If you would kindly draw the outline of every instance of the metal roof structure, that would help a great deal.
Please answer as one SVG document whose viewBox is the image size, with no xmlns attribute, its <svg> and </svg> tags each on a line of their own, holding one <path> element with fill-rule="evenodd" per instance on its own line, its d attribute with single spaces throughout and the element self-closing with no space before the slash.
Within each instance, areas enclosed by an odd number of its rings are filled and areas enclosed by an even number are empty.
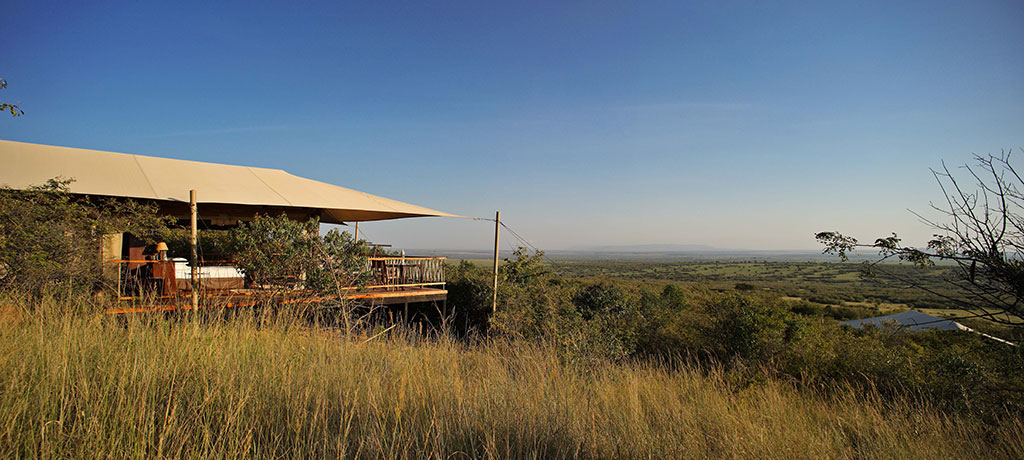
<svg viewBox="0 0 1024 460">
<path fill-rule="evenodd" d="M 208 205 L 206 216 L 216 215 L 228 220 L 249 217 L 256 213 L 287 212 L 292 215 L 316 215 L 325 223 L 337 223 L 431 216 L 460 217 L 455 215 L 292 175 L 282 170 L 210 163 L 0 140 L 0 186 L 21 189 L 43 184 L 48 180 L 59 177 L 73 180 L 69 187 L 73 194 L 151 200 L 177 215 L 183 204 L 187 209 L 190 190 L 196 190 L 199 205 Z"/>
<path fill-rule="evenodd" d="M 869 326 L 880 328 L 892 327 L 898 330 L 921 331 L 929 330 L 960 331 L 971 332 L 996 341 L 1016 346 L 1012 343 L 1003 339 L 979 332 L 956 321 L 941 318 L 914 310 L 909 310 L 905 312 L 863 319 L 844 321 L 839 324 L 859 329 Z"/>
<path fill-rule="evenodd" d="M 950 330 L 961 330 L 970 331 L 971 329 L 961 324 L 954 321 L 933 316 L 914 310 L 910 310 L 905 312 L 883 316 L 854 320 L 840 322 L 840 324 L 856 328 L 861 328 L 867 325 L 871 325 L 877 327 L 882 327 L 887 324 L 891 324 L 902 329 L 917 331 L 929 329 Z"/>
</svg>

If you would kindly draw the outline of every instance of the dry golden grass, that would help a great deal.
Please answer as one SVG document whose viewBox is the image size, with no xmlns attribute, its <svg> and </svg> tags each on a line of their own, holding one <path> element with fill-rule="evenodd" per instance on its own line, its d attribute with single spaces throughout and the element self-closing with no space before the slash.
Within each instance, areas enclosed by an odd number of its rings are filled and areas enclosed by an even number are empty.
<svg viewBox="0 0 1024 460">
<path fill-rule="evenodd" d="M 845 391 L 823 396 L 773 381 L 736 391 L 719 372 L 671 371 L 650 365 L 608 365 L 582 370 L 561 363 L 552 350 L 537 345 L 506 343 L 464 346 L 443 338 L 422 340 L 390 333 L 370 342 L 284 320 L 261 324 L 240 319 L 202 322 L 130 319 L 126 324 L 91 314 L 31 314 L 16 300 L 6 299 L 0 313 L 0 458 L 659 458 L 896 458 L 1024 458 L 1024 427 L 1019 420 L 994 427 L 908 403 L 884 403 L 871 396 Z"/>
</svg>

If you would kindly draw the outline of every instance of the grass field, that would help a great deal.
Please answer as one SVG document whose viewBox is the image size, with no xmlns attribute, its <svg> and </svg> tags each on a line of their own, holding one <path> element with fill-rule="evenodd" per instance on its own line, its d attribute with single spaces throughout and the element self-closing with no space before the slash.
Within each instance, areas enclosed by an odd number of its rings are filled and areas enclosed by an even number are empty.
<svg viewBox="0 0 1024 460">
<path fill-rule="evenodd" d="M 669 284 L 701 286 L 723 291 L 731 291 L 739 288 L 773 292 L 782 296 L 806 300 L 826 305 L 841 305 L 866 307 L 882 312 L 911 308 L 952 309 L 953 302 L 943 296 L 957 297 L 957 293 L 944 280 L 951 275 L 951 267 L 919 267 L 891 264 L 876 267 L 876 277 L 864 276 L 862 263 L 788 262 L 600 262 L 588 261 L 558 261 L 548 263 L 556 274 L 570 278 L 623 280 L 657 286 Z M 913 284 L 924 286 L 938 294 L 926 292 Z"/>
<path fill-rule="evenodd" d="M 498 341 L 469 346 L 444 338 L 422 339 L 393 330 L 381 336 L 344 337 L 333 329 L 320 329 L 285 318 L 258 323 L 249 318 L 200 322 L 134 317 L 126 322 L 84 313 L 36 313 L 77 310 L 61 304 L 29 305 L 16 299 L 0 299 L 0 458 L 784 458 L 871 458 L 875 459 L 1024 458 L 1024 425 L 1016 418 L 997 426 L 937 411 L 913 401 L 890 401 L 855 391 L 813 392 L 771 379 L 752 386 L 737 386 L 718 370 L 671 369 L 654 364 L 599 364 L 582 368 L 562 361 L 543 345 Z"/>
<path fill-rule="evenodd" d="M 734 289 L 738 283 L 749 284 L 756 288 L 775 291 L 784 295 L 806 298 L 815 296 L 826 297 L 830 296 L 840 301 L 885 301 L 905 304 L 930 303 L 932 307 L 943 307 L 948 301 L 913 288 L 909 283 L 881 275 L 873 278 L 863 276 L 863 265 L 855 263 L 784 262 L 669 262 L 665 263 L 621 262 L 557 261 L 549 263 L 553 270 L 563 276 L 589 279 L 602 278 L 625 279 L 653 283 L 698 284 L 718 289 Z M 891 273 L 944 293 L 954 293 L 942 281 L 949 274 L 950 267 L 918 267 L 888 264 L 876 268 L 880 272 Z"/>
</svg>

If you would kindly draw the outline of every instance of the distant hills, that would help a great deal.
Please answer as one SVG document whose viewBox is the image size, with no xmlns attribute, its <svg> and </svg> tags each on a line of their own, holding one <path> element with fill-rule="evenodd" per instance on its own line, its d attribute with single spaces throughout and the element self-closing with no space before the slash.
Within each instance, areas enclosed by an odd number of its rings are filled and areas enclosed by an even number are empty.
<svg viewBox="0 0 1024 460">
<path fill-rule="evenodd" d="M 697 244 L 638 244 L 634 245 L 610 245 L 588 246 L 577 246 L 569 248 L 568 251 L 575 252 L 693 252 L 722 251 L 722 249 L 707 245 Z"/>
<path fill-rule="evenodd" d="M 638 244 L 634 245 L 610 245 L 578 246 L 567 249 L 545 250 L 545 257 L 552 260 L 577 261 L 672 262 L 729 261 L 791 261 L 839 262 L 838 257 L 822 254 L 820 250 L 767 250 L 727 249 L 698 244 Z M 494 253 L 490 250 L 454 249 L 415 249 L 406 251 L 410 255 L 435 256 L 445 256 L 456 259 L 490 259 Z M 872 259 L 870 252 L 863 255 L 850 256 L 852 260 L 861 261 Z M 511 251 L 503 249 L 499 253 L 501 258 L 510 257 Z"/>
</svg>

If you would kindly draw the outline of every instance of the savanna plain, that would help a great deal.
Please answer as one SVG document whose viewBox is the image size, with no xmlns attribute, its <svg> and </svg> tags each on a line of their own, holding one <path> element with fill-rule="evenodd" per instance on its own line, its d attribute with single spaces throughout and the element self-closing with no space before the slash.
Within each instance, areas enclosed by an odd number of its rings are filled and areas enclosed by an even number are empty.
<svg viewBox="0 0 1024 460">
<path fill-rule="evenodd" d="M 678 263 L 547 262 L 523 252 L 503 264 L 499 313 L 482 322 L 488 308 L 488 270 L 468 261 L 450 266 L 450 301 L 457 312 L 441 326 L 424 312 L 421 323 L 368 325 L 350 333 L 289 309 L 209 310 L 200 314 L 108 316 L 100 313 L 107 305 L 91 296 L 57 294 L 40 297 L 6 293 L 0 299 L 0 458 L 479 458 L 1024 458 L 1024 428 L 1019 411 L 1020 354 L 976 337 L 934 333 L 917 338 L 837 327 L 835 320 L 926 305 L 928 298 L 907 297 L 906 290 L 863 279 L 852 265 L 806 263 Z M 925 274 L 940 277 L 941 267 Z"/>
</svg>

